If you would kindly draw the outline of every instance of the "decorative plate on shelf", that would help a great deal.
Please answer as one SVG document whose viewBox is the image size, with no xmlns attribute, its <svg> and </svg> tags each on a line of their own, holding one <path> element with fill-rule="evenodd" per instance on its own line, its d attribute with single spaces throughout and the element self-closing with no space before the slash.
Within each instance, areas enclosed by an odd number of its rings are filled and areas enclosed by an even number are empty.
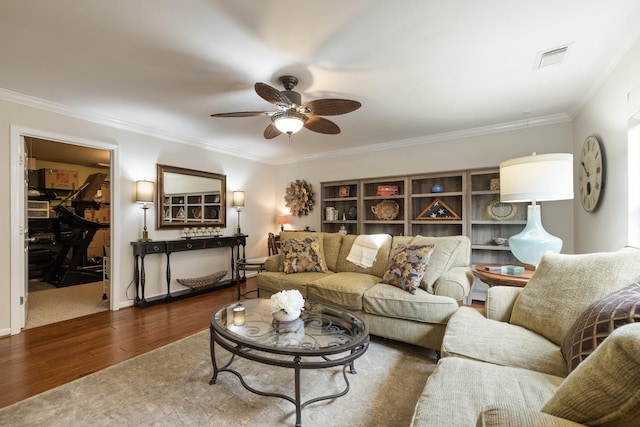
<svg viewBox="0 0 640 427">
<path fill-rule="evenodd" d="M 517 212 L 517 205 L 513 203 L 504 203 L 497 199 L 490 202 L 487 206 L 487 213 L 491 219 L 500 221 L 504 220 L 508 220 L 513 219 Z"/>
</svg>

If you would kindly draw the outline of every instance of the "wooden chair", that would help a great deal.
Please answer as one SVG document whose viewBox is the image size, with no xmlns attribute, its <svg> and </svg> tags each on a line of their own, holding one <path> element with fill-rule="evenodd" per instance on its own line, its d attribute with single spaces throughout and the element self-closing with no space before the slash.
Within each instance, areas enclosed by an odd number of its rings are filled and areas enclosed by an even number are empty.
<svg viewBox="0 0 640 427">
<path fill-rule="evenodd" d="M 278 237 L 280 236 L 275 236 L 274 233 L 268 233 L 268 252 L 269 256 L 278 254 L 279 252 L 279 241 Z"/>
</svg>

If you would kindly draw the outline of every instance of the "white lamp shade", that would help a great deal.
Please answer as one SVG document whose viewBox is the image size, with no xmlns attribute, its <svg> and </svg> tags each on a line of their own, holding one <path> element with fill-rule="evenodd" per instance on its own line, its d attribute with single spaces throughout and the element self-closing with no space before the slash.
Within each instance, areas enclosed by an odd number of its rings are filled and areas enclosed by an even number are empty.
<svg viewBox="0 0 640 427">
<path fill-rule="evenodd" d="M 573 199 L 573 155 L 565 153 L 554 153 L 552 154 L 543 154 L 517 158 L 505 161 L 500 163 L 500 201 L 507 202 L 547 201 Z"/>
<path fill-rule="evenodd" d="M 154 198 L 154 183 L 150 181 L 136 181 L 136 203 L 152 203 Z"/>
<path fill-rule="evenodd" d="M 281 132 L 290 134 L 298 132 L 302 128 L 304 124 L 302 120 L 296 117 L 291 117 L 285 115 L 275 120 L 275 125 L 277 129 Z"/>
<path fill-rule="evenodd" d="M 244 191 L 234 191 L 232 194 L 232 207 L 240 208 L 245 206 L 245 195 Z"/>
</svg>

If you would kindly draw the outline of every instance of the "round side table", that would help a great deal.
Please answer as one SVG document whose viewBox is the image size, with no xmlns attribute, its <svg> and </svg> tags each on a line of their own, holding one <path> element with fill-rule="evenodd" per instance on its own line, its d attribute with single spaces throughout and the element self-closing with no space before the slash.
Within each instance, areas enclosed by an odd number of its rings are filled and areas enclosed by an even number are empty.
<svg viewBox="0 0 640 427">
<path fill-rule="evenodd" d="M 474 266 L 472 270 L 473 274 L 480 280 L 490 286 L 507 286 L 524 287 L 533 276 L 534 270 L 525 269 L 524 274 L 503 274 L 498 270 L 489 270 L 488 267 L 499 267 L 501 264 L 479 264 Z"/>
</svg>

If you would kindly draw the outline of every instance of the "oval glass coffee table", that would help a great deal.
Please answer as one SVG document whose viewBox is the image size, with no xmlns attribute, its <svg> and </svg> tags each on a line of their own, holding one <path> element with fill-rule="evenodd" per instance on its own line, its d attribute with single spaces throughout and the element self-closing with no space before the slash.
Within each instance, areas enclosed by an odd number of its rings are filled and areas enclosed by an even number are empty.
<svg viewBox="0 0 640 427">
<path fill-rule="evenodd" d="M 347 310 L 331 305 L 305 301 L 305 309 L 299 319 L 288 322 L 276 322 L 269 309 L 269 299 L 248 299 L 241 302 L 244 309 L 244 316 L 236 316 L 236 324 L 234 324 L 234 310 L 239 303 L 233 303 L 220 308 L 211 315 L 210 329 L 211 337 L 210 345 L 213 375 L 209 384 L 215 384 L 220 372 L 229 372 L 238 377 L 242 385 L 248 390 L 259 395 L 282 398 L 295 405 L 296 413 L 296 426 L 301 426 L 301 412 L 303 408 L 312 403 L 343 396 L 350 390 L 346 371 L 348 367 L 351 373 L 355 375 L 354 361 L 365 353 L 368 348 L 369 338 L 368 326 L 362 319 Z M 294 370 L 294 396 L 258 390 L 247 384 L 239 372 L 230 367 L 236 356 L 262 363 Z M 304 369 L 320 369 L 341 366 L 346 386 L 344 390 L 336 394 L 317 397 L 301 403 L 300 371 Z M 231 353 L 230 359 L 219 368 L 215 357 L 215 348 L 216 344 Z"/>
</svg>

